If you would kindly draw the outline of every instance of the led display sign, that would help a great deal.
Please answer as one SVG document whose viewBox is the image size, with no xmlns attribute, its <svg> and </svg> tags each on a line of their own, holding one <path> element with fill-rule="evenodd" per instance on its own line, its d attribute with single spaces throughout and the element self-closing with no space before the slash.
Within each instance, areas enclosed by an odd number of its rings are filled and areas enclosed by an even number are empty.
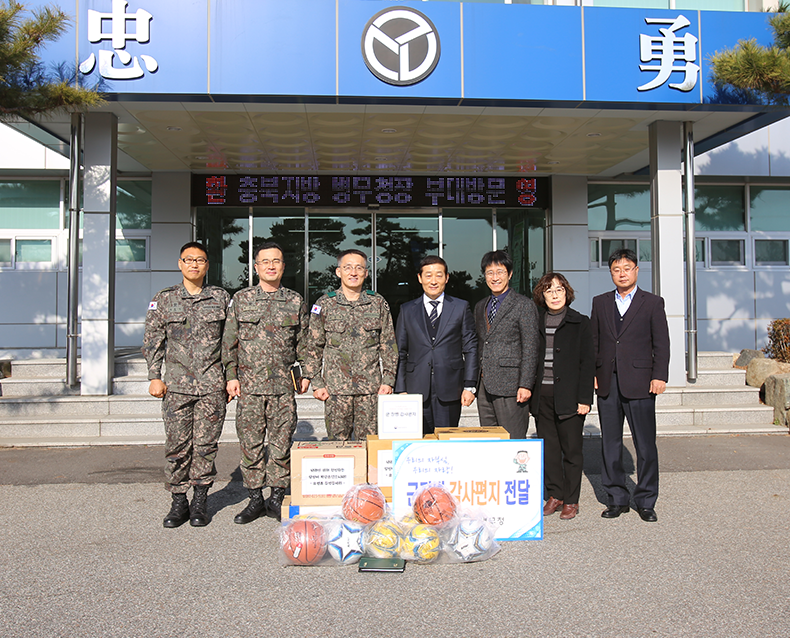
<svg viewBox="0 0 790 638">
<path fill-rule="evenodd" d="M 192 175 L 192 206 L 318 206 L 447 207 L 480 207 L 547 208 L 549 183 L 546 177 L 498 177 L 360 176 L 331 176 Z"/>
</svg>

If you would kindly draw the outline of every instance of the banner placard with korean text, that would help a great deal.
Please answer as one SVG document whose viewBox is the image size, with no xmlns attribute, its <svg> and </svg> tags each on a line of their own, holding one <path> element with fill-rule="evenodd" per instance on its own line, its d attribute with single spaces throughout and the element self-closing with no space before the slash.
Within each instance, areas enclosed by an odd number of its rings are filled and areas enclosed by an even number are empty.
<svg viewBox="0 0 790 638">
<path fill-rule="evenodd" d="M 393 509 L 396 517 L 411 513 L 413 496 L 420 486 L 432 483 L 441 483 L 452 493 L 462 507 L 483 509 L 490 520 L 499 526 L 496 540 L 541 540 L 543 536 L 543 441 L 539 439 L 524 440 L 412 441 L 393 441 Z"/>
</svg>

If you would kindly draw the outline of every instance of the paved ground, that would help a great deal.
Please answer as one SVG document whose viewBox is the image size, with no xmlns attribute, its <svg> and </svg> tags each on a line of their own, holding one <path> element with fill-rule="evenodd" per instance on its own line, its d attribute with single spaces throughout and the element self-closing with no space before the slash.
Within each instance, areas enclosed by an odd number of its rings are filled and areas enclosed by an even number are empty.
<svg viewBox="0 0 790 638">
<path fill-rule="evenodd" d="M 161 486 L 161 448 L 0 449 L 0 478 L 4 507 L 0 513 L 0 634 L 3 638 L 66 636 L 70 638 L 116 637 L 351 636 L 553 637 L 604 636 L 786 637 L 790 632 L 790 570 L 787 547 L 790 528 L 790 436 L 731 436 L 659 439 L 662 475 L 657 524 L 644 523 L 632 512 L 612 521 L 601 519 L 598 442 L 587 441 L 580 517 L 569 522 L 547 517 L 543 541 L 503 543 L 501 552 L 488 562 L 466 565 L 408 566 L 404 574 L 359 574 L 354 567 L 284 568 L 277 563 L 277 524 L 270 518 L 242 527 L 231 522 L 246 494 L 233 473 L 235 446 L 221 448 L 219 479 L 208 501 L 214 519 L 208 527 L 165 530 L 160 525 L 169 501 Z"/>
</svg>

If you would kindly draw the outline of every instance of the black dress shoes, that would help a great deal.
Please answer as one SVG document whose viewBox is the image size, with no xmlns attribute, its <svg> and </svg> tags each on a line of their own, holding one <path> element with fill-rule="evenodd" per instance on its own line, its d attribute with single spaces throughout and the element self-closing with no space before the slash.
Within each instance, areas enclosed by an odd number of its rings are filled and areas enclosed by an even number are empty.
<svg viewBox="0 0 790 638">
<path fill-rule="evenodd" d="M 622 514 L 624 514 L 630 511 L 630 507 L 626 505 L 626 506 L 609 505 L 606 510 L 603 511 L 601 515 L 604 518 L 611 519 L 619 517 Z"/>
<path fill-rule="evenodd" d="M 643 521 L 648 522 L 657 522 L 657 516 L 655 510 L 652 508 L 637 508 L 639 515 Z"/>
</svg>

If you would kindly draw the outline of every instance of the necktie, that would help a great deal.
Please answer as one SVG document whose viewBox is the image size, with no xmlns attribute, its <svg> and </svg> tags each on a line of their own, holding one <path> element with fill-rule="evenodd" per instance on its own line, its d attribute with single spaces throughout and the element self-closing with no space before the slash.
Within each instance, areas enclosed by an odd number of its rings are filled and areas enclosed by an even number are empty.
<svg viewBox="0 0 790 638">
<path fill-rule="evenodd" d="M 431 312 L 429 316 L 429 320 L 432 328 L 436 328 L 436 323 L 438 319 L 438 309 L 439 301 L 433 300 L 429 302 L 432 306 Z"/>
<path fill-rule="evenodd" d="M 496 315 L 497 309 L 497 297 L 492 296 L 491 305 L 488 316 L 488 320 L 489 324 L 492 324 Z"/>
</svg>

